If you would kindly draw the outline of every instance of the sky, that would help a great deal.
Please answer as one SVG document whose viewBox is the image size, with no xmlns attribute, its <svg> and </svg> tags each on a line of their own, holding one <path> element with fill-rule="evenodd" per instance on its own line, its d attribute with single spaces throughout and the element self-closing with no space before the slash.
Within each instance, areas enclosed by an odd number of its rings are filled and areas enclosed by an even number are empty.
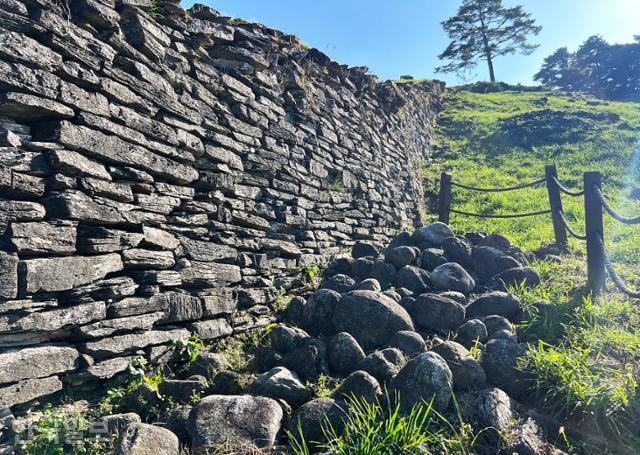
<svg viewBox="0 0 640 455">
<path fill-rule="evenodd" d="M 461 0 L 198 0 L 229 16 L 261 23 L 297 36 L 308 46 L 318 48 L 339 63 L 351 66 L 368 66 L 371 73 L 383 79 L 397 79 L 402 75 L 410 75 L 418 79 L 427 78 L 444 80 L 450 85 L 489 79 L 486 64 L 482 61 L 470 74 L 468 80 L 461 80 L 454 74 L 435 73 L 434 69 L 440 62 L 437 57 L 447 46 L 448 38 L 440 26 L 441 22 L 454 15 Z M 568 47 L 572 51 L 591 35 L 598 34 L 611 43 L 631 42 L 634 35 L 640 34 L 640 0 L 504 0 L 505 7 L 520 4 L 543 26 L 543 31 L 533 40 L 541 46 L 530 56 L 507 56 L 498 58 L 495 63 L 496 79 L 510 83 L 534 84 L 533 76 L 540 67 L 544 58 L 560 47 Z M 194 2 L 182 0 L 185 8 Z"/>
</svg>

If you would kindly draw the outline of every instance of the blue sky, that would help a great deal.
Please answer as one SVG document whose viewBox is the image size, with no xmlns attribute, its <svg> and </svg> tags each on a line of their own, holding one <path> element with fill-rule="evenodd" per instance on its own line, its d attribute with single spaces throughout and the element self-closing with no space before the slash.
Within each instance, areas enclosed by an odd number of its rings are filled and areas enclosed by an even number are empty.
<svg viewBox="0 0 640 455">
<path fill-rule="evenodd" d="M 371 72 L 383 79 L 396 79 L 406 73 L 417 78 L 435 78 L 447 81 L 450 86 L 462 82 L 453 75 L 435 74 L 433 68 L 439 64 L 437 56 L 449 43 L 439 23 L 456 13 L 460 0 L 215 0 L 201 1 L 227 15 L 261 23 L 298 36 L 307 45 L 318 48 L 340 63 L 356 66 L 368 66 Z M 495 63 L 497 79 L 511 83 L 531 84 L 533 74 L 538 70 L 543 59 L 559 47 L 567 46 L 573 50 L 590 35 L 599 34 L 610 42 L 631 42 L 635 33 L 640 35 L 640 0 L 503 0 L 506 7 L 521 3 L 544 28 L 535 41 L 542 45 L 532 56 L 508 56 L 499 58 Z M 472 80 L 488 80 L 487 67 L 482 62 L 472 74 Z M 192 2 L 183 0 L 183 6 L 188 7 Z"/>
</svg>

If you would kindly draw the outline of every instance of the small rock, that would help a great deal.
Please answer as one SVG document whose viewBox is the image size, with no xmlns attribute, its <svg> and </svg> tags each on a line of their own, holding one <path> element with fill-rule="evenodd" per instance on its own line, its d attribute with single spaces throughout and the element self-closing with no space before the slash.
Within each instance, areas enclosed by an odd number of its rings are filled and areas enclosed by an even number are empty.
<svg viewBox="0 0 640 455">
<path fill-rule="evenodd" d="M 460 394 L 458 398 L 458 402 L 461 414 L 465 422 L 471 423 L 476 431 L 483 431 L 482 441 L 486 443 L 488 447 L 501 447 L 503 435 L 507 433 L 516 420 L 517 416 L 515 412 L 516 405 L 506 393 L 500 389 L 496 388 L 487 389 Z"/>
<path fill-rule="evenodd" d="M 414 318 L 418 325 L 429 329 L 438 330 L 453 330 L 460 326 L 464 321 L 465 317 L 465 307 L 454 301 L 436 294 L 422 294 L 416 300 L 414 307 L 413 314 Z"/>
<path fill-rule="evenodd" d="M 467 317 L 472 318 L 479 318 L 485 316 L 495 315 L 502 316 L 508 319 L 513 319 L 519 314 L 521 305 L 519 299 L 514 295 L 499 291 L 493 292 L 481 295 L 474 300 L 467 306 L 466 311 Z"/>
<path fill-rule="evenodd" d="M 300 346 L 286 354 L 282 360 L 282 364 L 288 368 L 294 371 L 304 380 L 315 379 L 321 374 L 326 374 L 328 371 L 327 350 L 325 344 L 321 341 L 313 338 L 309 338 L 302 341 Z"/>
<path fill-rule="evenodd" d="M 400 331 L 393 335 L 393 336 L 389 342 L 389 346 L 399 349 L 403 354 L 409 358 L 412 358 L 426 351 L 426 344 L 421 335 L 413 331 Z"/>
<path fill-rule="evenodd" d="M 372 270 L 375 263 L 377 262 L 375 258 L 369 257 L 364 257 L 355 260 L 352 265 L 352 270 L 351 275 L 357 283 L 365 279 L 372 277 Z"/>
<path fill-rule="evenodd" d="M 387 249 L 391 249 L 402 246 L 415 246 L 411 234 L 405 231 L 403 231 L 394 238 L 388 245 Z"/>
<path fill-rule="evenodd" d="M 302 297 L 298 296 L 292 299 L 289 303 L 285 311 L 284 320 L 292 324 L 296 325 L 300 325 L 304 322 L 303 318 L 304 308 L 306 304 L 306 300 Z"/>
<path fill-rule="evenodd" d="M 391 287 L 396 281 L 397 274 L 397 270 L 394 265 L 382 261 L 378 261 L 373 264 L 371 271 L 371 277 L 375 279 L 380 283 L 381 287 L 386 288 Z"/>
<path fill-rule="evenodd" d="M 391 298 L 395 301 L 399 303 L 400 302 L 402 298 L 400 294 L 393 290 L 387 290 L 383 292 L 384 295 Z"/>
<path fill-rule="evenodd" d="M 482 367 L 478 361 L 470 355 L 469 351 L 462 345 L 452 341 L 447 341 L 432 348 L 432 351 L 440 355 L 447 363 L 451 371 L 453 378 L 453 385 L 456 390 L 463 390 L 478 389 L 486 386 L 486 376 Z"/>
<path fill-rule="evenodd" d="M 513 326 L 509 320 L 502 316 L 495 315 L 491 315 L 480 318 L 486 328 L 487 332 L 488 338 L 492 338 L 496 332 L 504 330 L 511 332 L 515 331 L 514 330 Z"/>
<path fill-rule="evenodd" d="M 443 290 L 457 291 L 463 294 L 469 294 L 475 287 L 475 282 L 473 279 L 462 266 L 454 262 L 450 262 L 436 267 L 431 274 L 431 283 L 437 288 Z"/>
<path fill-rule="evenodd" d="M 407 246 L 401 246 L 396 248 L 388 249 L 385 253 L 385 261 L 392 264 L 398 269 L 400 269 L 405 266 L 413 263 L 416 258 L 416 254 L 415 250 L 411 247 Z"/>
<path fill-rule="evenodd" d="M 467 300 L 466 296 L 462 293 L 454 291 L 447 291 L 443 292 L 438 292 L 437 294 L 443 297 L 449 298 L 449 299 L 453 300 L 462 305 L 466 305 L 467 304 Z"/>
<path fill-rule="evenodd" d="M 188 431 L 188 419 L 192 406 L 182 405 L 169 411 L 163 419 L 163 427 L 177 435 L 180 441 L 189 441 L 190 437 Z"/>
<path fill-rule="evenodd" d="M 509 341 L 513 343 L 517 343 L 517 338 L 516 334 L 510 331 L 506 330 L 499 330 L 492 335 L 492 339 Z"/>
<path fill-rule="evenodd" d="M 438 412 L 442 412 L 448 407 L 452 393 L 452 374 L 445 360 L 435 352 L 426 352 L 411 360 L 391 381 L 390 387 L 392 391 L 398 392 L 400 397 L 402 410 L 409 411 L 416 404 L 430 403 L 433 399 L 433 406 Z"/>
<path fill-rule="evenodd" d="M 200 375 L 209 378 L 219 371 L 224 370 L 229 368 L 229 363 L 222 354 L 209 352 L 206 352 L 199 355 L 197 359 L 189 366 L 189 375 Z"/>
<path fill-rule="evenodd" d="M 302 384 L 296 374 L 284 367 L 275 367 L 257 378 L 247 389 L 249 394 L 284 400 L 294 408 L 296 408 L 300 406 L 311 398 L 311 391 Z"/>
<path fill-rule="evenodd" d="M 130 424 L 141 423 L 141 419 L 139 415 L 135 413 L 131 412 L 130 413 L 126 413 L 109 415 L 101 417 L 100 420 L 106 424 L 107 429 L 110 434 L 118 434 L 124 431 L 125 427 L 129 426 Z"/>
<path fill-rule="evenodd" d="M 443 240 L 441 245 L 445 255 L 449 261 L 457 263 L 467 268 L 472 266 L 471 253 L 472 255 L 472 245 L 467 239 L 459 237 L 448 237 Z"/>
<path fill-rule="evenodd" d="M 202 399 L 190 412 L 188 429 L 192 440 L 192 450 L 197 453 L 204 453 L 225 444 L 231 444 L 236 447 L 240 446 L 248 448 L 252 447 L 269 450 L 272 448 L 283 417 L 283 411 L 276 401 L 270 398 L 245 395 L 234 396 L 211 395 Z M 159 451 L 154 453 L 160 454 L 165 452 Z"/>
<path fill-rule="evenodd" d="M 115 450 L 115 455 L 145 455 L 154 454 L 179 455 L 179 441 L 177 436 L 169 430 L 157 426 L 140 423 L 132 423 L 125 428 L 124 432 L 121 433 L 116 443 Z"/>
<path fill-rule="evenodd" d="M 481 363 L 485 371 L 488 382 L 494 385 L 502 388 L 512 396 L 517 397 L 524 393 L 529 387 L 528 375 L 520 368 L 520 363 L 527 354 L 527 350 L 520 345 L 511 341 L 499 339 L 492 339 L 486 344 Z"/>
<path fill-rule="evenodd" d="M 472 255 L 473 268 L 482 280 L 488 280 L 503 271 L 512 268 L 521 266 L 520 265 L 517 260 L 505 254 L 504 252 L 492 247 L 486 246 L 478 246 L 473 248 Z"/>
<path fill-rule="evenodd" d="M 478 246 L 482 246 L 491 247 L 499 250 L 506 253 L 511 249 L 511 245 L 508 239 L 501 235 L 497 234 L 490 234 L 479 241 Z"/>
<path fill-rule="evenodd" d="M 219 395 L 236 395 L 244 393 L 246 387 L 250 380 L 250 378 L 246 375 L 229 370 L 223 370 L 217 374 L 212 380 L 209 389 L 211 393 Z"/>
<path fill-rule="evenodd" d="M 356 365 L 365 358 L 365 353 L 353 336 L 346 332 L 342 332 L 334 336 L 330 341 L 328 347 L 328 352 L 329 364 L 332 370 L 340 374 L 348 374 L 354 370 Z"/>
</svg>

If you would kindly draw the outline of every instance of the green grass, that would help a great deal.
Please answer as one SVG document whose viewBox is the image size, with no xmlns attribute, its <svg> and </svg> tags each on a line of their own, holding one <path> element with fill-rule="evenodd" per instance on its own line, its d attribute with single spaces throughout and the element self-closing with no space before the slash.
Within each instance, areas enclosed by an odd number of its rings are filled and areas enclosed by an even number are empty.
<svg viewBox="0 0 640 455">
<path fill-rule="evenodd" d="M 384 404 L 378 401 L 371 403 L 362 398 L 351 397 L 347 402 L 344 429 L 340 431 L 328 424 L 322 429 L 327 442 L 305 441 L 300 428 L 297 435 L 289 434 L 294 455 L 307 455 L 314 452 L 310 449 L 315 445 L 319 448 L 336 455 L 384 455 L 428 453 L 452 455 L 464 455 L 474 453 L 473 448 L 477 435 L 470 426 L 462 421 L 451 423 L 442 415 L 435 411 L 430 404 L 417 404 L 406 414 L 401 413 L 398 398 L 387 395 Z"/>
<path fill-rule="evenodd" d="M 614 291 L 611 281 L 608 291 L 595 302 L 586 290 L 586 261 L 584 243 L 572 239 L 561 264 L 537 261 L 531 265 L 541 273 L 542 285 L 534 289 L 517 286 L 509 290 L 521 298 L 528 317 L 518 328 L 519 339 L 529 343 L 527 366 L 536 376 L 529 405 L 536 405 L 565 427 L 576 453 L 635 454 L 640 446 L 640 389 L 637 384 L 640 373 L 640 310 L 637 303 Z M 439 173 L 444 170 L 452 172 L 454 181 L 481 187 L 504 187 L 535 180 L 544 176 L 544 165 L 556 164 L 561 182 L 569 188 L 582 189 L 582 172 L 593 170 L 602 172 L 604 192 L 624 214 L 640 214 L 640 204 L 627 198 L 631 190 L 640 186 L 639 159 L 633 155 L 639 147 L 640 129 L 640 104 L 598 101 L 592 98 L 537 92 L 504 92 L 484 94 L 449 91 L 438 123 L 436 146 L 432 162 L 421 169 L 432 201 L 436 201 Z M 513 244 L 532 251 L 554 240 L 550 215 L 519 219 L 486 220 L 451 214 L 451 224 L 456 232 L 483 231 L 504 234 Z M 454 187 L 452 207 L 468 212 L 519 213 L 548 209 L 548 200 L 545 186 L 504 193 L 475 193 Z M 619 273 L 634 287 L 640 285 L 640 228 L 621 224 L 606 215 L 604 229 L 607 248 Z M 583 199 L 562 196 L 565 214 L 577 231 L 584 232 Z M 541 312 L 535 304 L 542 300 L 554 304 Z M 429 212 L 436 213 L 436 207 L 432 205 Z"/>
</svg>

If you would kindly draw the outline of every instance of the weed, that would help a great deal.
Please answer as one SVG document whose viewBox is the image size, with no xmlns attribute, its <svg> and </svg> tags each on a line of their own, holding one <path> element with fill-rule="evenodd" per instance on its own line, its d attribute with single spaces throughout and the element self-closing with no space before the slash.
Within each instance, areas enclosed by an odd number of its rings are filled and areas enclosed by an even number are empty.
<svg viewBox="0 0 640 455">
<path fill-rule="evenodd" d="M 338 385 L 335 379 L 332 378 L 321 373 L 314 381 L 308 381 L 306 385 L 313 393 L 315 397 L 320 398 L 329 398 L 337 387 Z"/>
<path fill-rule="evenodd" d="M 196 361 L 200 355 L 201 351 L 206 347 L 204 343 L 197 334 L 193 333 L 187 338 L 182 339 L 174 340 L 174 345 L 177 349 L 183 360 L 189 365 L 190 365 Z"/>
</svg>

